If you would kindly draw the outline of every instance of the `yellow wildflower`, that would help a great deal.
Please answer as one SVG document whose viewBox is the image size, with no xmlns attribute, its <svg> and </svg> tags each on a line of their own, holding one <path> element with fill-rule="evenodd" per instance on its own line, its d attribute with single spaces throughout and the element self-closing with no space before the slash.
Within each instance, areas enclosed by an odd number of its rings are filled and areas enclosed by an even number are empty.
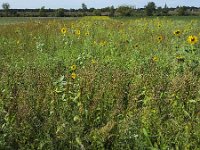
<svg viewBox="0 0 200 150">
<path fill-rule="evenodd" d="M 76 73 L 73 72 L 71 75 L 71 77 L 74 81 L 75 80 L 77 76 Z"/>
<path fill-rule="evenodd" d="M 61 30 L 61 32 L 62 34 L 66 34 L 67 30 L 64 26 Z"/>
<path fill-rule="evenodd" d="M 197 36 L 191 35 L 190 35 L 187 40 L 190 44 L 195 44 L 199 41 L 198 40 Z"/>
<path fill-rule="evenodd" d="M 72 71 L 75 71 L 77 67 L 76 65 L 73 65 L 70 67 Z"/>
</svg>

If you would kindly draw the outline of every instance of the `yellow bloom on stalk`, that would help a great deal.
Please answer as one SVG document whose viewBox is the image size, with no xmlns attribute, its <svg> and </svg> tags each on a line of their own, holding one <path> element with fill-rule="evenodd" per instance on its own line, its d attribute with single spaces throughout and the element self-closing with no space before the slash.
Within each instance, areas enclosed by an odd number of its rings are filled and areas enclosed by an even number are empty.
<svg viewBox="0 0 200 150">
<path fill-rule="evenodd" d="M 76 65 L 73 65 L 70 67 L 72 71 L 75 71 L 77 67 Z"/>
<path fill-rule="evenodd" d="M 73 72 L 71 75 L 71 77 L 74 81 L 75 80 L 77 76 L 76 73 Z"/>
<path fill-rule="evenodd" d="M 62 34 L 66 34 L 67 30 L 64 26 L 61 30 L 61 32 Z"/>
<path fill-rule="evenodd" d="M 158 39 L 159 43 L 160 42 L 163 40 L 163 36 L 159 36 Z"/>
<path fill-rule="evenodd" d="M 80 30 L 76 30 L 75 32 L 75 36 L 76 35 L 80 36 L 81 33 Z"/>
<path fill-rule="evenodd" d="M 89 36 L 89 32 L 88 31 L 84 34 L 87 36 Z"/>
<path fill-rule="evenodd" d="M 108 43 L 105 41 L 101 41 L 100 44 L 100 46 L 104 46 Z"/>
<path fill-rule="evenodd" d="M 180 30 L 176 30 L 175 32 L 174 30 L 174 35 L 179 36 L 180 36 L 181 32 Z"/>
<path fill-rule="evenodd" d="M 191 35 L 190 35 L 187 40 L 190 44 L 195 44 L 199 41 L 198 40 L 197 36 Z"/>
</svg>

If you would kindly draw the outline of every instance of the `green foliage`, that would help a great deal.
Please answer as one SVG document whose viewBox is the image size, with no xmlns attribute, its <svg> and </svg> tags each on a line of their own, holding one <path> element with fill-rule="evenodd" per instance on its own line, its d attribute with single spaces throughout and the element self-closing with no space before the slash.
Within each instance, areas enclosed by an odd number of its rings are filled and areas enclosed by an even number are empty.
<svg viewBox="0 0 200 150">
<path fill-rule="evenodd" d="M 96 8 L 93 12 L 94 15 L 97 16 L 101 16 L 101 11 L 97 9 Z"/>
<path fill-rule="evenodd" d="M 116 13 L 117 13 L 121 16 L 131 16 L 133 12 L 133 8 L 129 6 L 120 6 L 116 9 Z"/>
<path fill-rule="evenodd" d="M 186 10 L 188 9 L 184 6 L 182 6 L 178 8 L 177 11 L 178 15 L 181 16 L 185 16 L 186 14 Z"/>
<path fill-rule="evenodd" d="M 81 7 L 82 5 L 82 10 L 85 11 L 87 10 L 87 5 L 85 3 L 82 3 Z"/>
<path fill-rule="evenodd" d="M 56 10 L 55 15 L 57 17 L 64 17 L 65 15 L 64 9 L 62 8 L 60 8 Z"/>
<path fill-rule="evenodd" d="M 154 13 L 156 9 L 156 4 L 153 2 L 148 2 L 148 3 L 145 7 L 145 11 L 147 16 L 153 16 Z"/>
<path fill-rule="evenodd" d="M 200 20 L 188 19 L 149 18 L 129 19 L 112 19 L 108 17 L 98 17 L 94 16 L 73 20 L 30 20 L 23 23 L 1 25 L 0 32 L 0 137 L 0 149 L 17 149 L 21 150 L 34 149 L 54 150 L 83 149 L 155 149 L 191 149 L 198 150 L 200 141 L 200 113 L 199 109 L 200 105 L 200 61 L 199 42 L 189 41 L 188 36 L 192 35 L 199 40 Z"/>
<path fill-rule="evenodd" d="M 47 16 L 45 8 L 45 6 L 42 6 L 39 10 L 39 16 L 42 17 L 46 17 Z"/>
<path fill-rule="evenodd" d="M 8 3 L 4 3 L 3 2 L 2 7 L 5 12 L 5 16 L 7 17 L 9 12 L 10 6 L 10 4 Z"/>
<path fill-rule="evenodd" d="M 10 9 L 10 4 L 8 3 L 3 3 L 2 6 L 2 8 L 6 11 Z"/>
</svg>

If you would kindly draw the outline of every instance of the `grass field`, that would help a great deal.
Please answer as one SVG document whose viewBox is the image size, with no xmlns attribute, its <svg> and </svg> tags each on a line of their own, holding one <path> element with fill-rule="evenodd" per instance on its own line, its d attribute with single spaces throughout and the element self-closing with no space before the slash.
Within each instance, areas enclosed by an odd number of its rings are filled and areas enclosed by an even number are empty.
<svg viewBox="0 0 200 150">
<path fill-rule="evenodd" d="M 77 17 L 73 17 L 75 18 L 69 17 L 64 17 L 66 18 L 60 17 L 0 17 L 0 25 L 6 25 L 10 24 L 23 23 L 34 21 L 38 21 L 51 20 L 75 20 L 79 18 Z"/>
<path fill-rule="evenodd" d="M 50 19 L 52 20 L 23 19 L 16 24 L 11 20 L 4 20 L 0 18 L 0 113 L 0 149 L 11 150 L 16 149 L 25 150 L 29 149 L 58 150 L 84 150 L 111 149 L 116 150 L 125 149 L 178 150 L 200 150 L 200 45 L 199 41 L 200 35 L 200 20 L 196 18 L 154 18 L 114 19 L 106 17 L 85 17 L 80 19 L 70 20 Z"/>
</svg>

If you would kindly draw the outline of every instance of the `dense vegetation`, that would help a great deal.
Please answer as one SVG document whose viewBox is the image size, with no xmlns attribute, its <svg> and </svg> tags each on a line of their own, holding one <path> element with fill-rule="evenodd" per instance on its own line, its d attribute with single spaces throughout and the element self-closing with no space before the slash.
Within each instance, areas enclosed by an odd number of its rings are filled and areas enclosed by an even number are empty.
<svg viewBox="0 0 200 150">
<path fill-rule="evenodd" d="M 78 20 L 34 20 L 24 23 L 1 25 L 0 32 L 0 149 L 42 149 L 46 150 L 91 149 L 164 149 L 190 149 L 195 150 L 200 149 L 200 45 L 198 40 L 200 35 L 200 20 L 173 20 L 165 18 L 148 18 L 120 20 L 105 17 L 85 17 Z"/>
<path fill-rule="evenodd" d="M 76 9 L 66 9 L 62 8 L 56 9 L 46 9 L 44 5 L 40 8 L 32 9 L 10 9 L 10 4 L 8 3 L 3 3 L 2 6 L 2 11 L 0 8 L 0 17 L 73 17 L 94 16 L 108 16 L 112 17 L 117 16 L 165 16 L 200 16 L 200 8 L 198 7 L 190 6 L 192 7 L 186 6 L 178 6 L 174 8 L 170 8 L 166 5 L 168 4 L 164 4 L 163 3 L 164 7 L 156 6 L 155 2 L 149 2 L 142 8 L 136 8 L 135 6 L 123 5 L 116 8 L 113 6 L 98 9 L 96 8 L 87 8 L 87 5 L 84 3 L 82 3 L 82 8 Z"/>
</svg>

